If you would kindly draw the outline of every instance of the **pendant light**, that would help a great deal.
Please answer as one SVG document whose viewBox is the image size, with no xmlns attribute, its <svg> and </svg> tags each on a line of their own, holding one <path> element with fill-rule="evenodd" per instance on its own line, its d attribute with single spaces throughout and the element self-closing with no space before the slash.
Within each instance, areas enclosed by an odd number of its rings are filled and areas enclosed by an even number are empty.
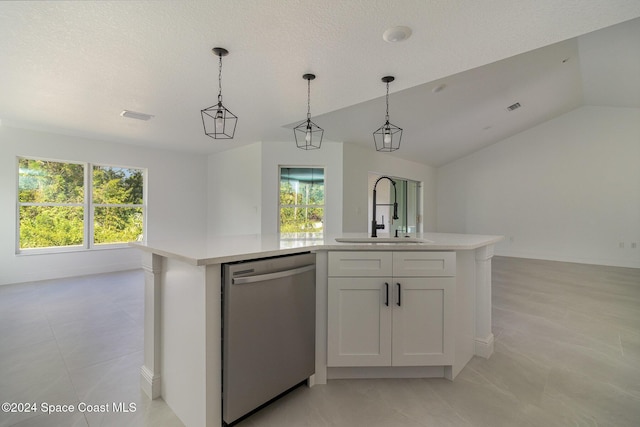
<svg viewBox="0 0 640 427">
<path fill-rule="evenodd" d="M 310 81 L 317 77 L 313 74 L 304 74 L 302 78 L 308 81 L 308 100 L 307 119 L 294 128 L 294 135 L 296 140 L 296 144 L 298 148 L 306 150 L 319 149 L 321 146 L 323 134 L 324 130 L 311 121 L 310 108 Z"/>
<path fill-rule="evenodd" d="M 389 122 L 389 83 L 395 80 L 393 76 L 386 76 L 381 79 L 386 85 L 386 108 L 385 123 L 373 133 L 376 150 L 383 152 L 391 152 L 399 149 L 403 130 Z"/>
<path fill-rule="evenodd" d="M 220 47 L 213 47 L 212 52 L 219 57 L 219 76 L 218 80 L 219 86 L 218 99 L 218 103 L 201 111 L 202 118 L 205 134 L 210 137 L 216 139 L 233 139 L 238 118 L 222 105 L 222 100 L 221 85 L 222 63 L 222 57 L 228 55 L 229 52 L 225 49 Z"/>
</svg>

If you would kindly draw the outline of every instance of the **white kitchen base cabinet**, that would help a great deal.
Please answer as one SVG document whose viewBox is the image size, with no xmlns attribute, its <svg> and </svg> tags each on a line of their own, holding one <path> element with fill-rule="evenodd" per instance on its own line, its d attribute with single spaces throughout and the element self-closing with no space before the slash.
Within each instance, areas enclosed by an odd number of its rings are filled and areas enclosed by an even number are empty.
<svg viewBox="0 0 640 427">
<path fill-rule="evenodd" d="M 455 288 L 455 252 L 329 252 L 327 347 L 327 367 L 360 367 L 443 366 L 452 364 L 454 343 L 453 320 Z"/>
<path fill-rule="evenodd" d="M 455 277 L 445 278 L 401 278 L 401 306 L 396 304 L 394 295 L 392 327 L 392 366 L 420 366 L 451 365 L 453 361 L 453 349 L 454 337 L 452 327 L 452 319 L 454 303 Z M 398 291 L 398 287 L 394 285 L 394 291 Z"/>
<path fill-rule="evenodd" d="M 433 243 L 353 244 L 336 242 L 326 235 L 324 242 L 299 241 L 283 245 L 280 235 L 208 236 L 202 239 L 152 242 L 135 242 L 130 244 L 141 250 L 145 279 L 144 363 L 140 377 L 142 389 L 152 398 L 162 397 L 186 427 L 220 427 L 222 416 L 221 304 L 222 264 L 309 252 L 316 253 L 316 284 L 315 373 L 309 380 L 310 385 L 326 384 L 328 380 L 350 378 L 455 378 L 474 355 L 487 358 L 493 353 L 493 335 L 491 331 L 491 262 L 494 246 L 503 237 L 437 233 L 427 233 L 417 236 Z M 385 329 L 391 329 L 391 356 L 384 366 L 370 366 L 380 362 L 365 359 L 383 353 Z M 397 366 L 405 357 L 432 356 L 432 366 Z M 398 317 L 395 283 L 401 283 L 401 307 L 408 309 L 404 319 Z M 386 320 L 380 306 L 386 301 L 385 281 L 389 283 L 390 320 Z M 336 289 L 329 290 L 329 277 L 334 289 L 337 283 L 346 284 L 345 292 L 336 299 Z M 420 289 L 412 290 L 413 278 L 421 284 Z M 408 325 L 399 333 L 395 330 L 403 321 Z M 436 357 L 442 357 L 443 364 L 437 366 Z M 453 362 L 449 347 L 453 338 Z M 441 328 L 437 322 L 430 319 L 442 319 Z M 357 339 L 345 339 L 349 333 Z M 333 299 L 329 310 L 329 295 Z M 428 282 L 431 287 L 421 288 Z M 364 297 L 356 298 L 359 291 Z M 453 303 L 449 297 L 453 290 Z"/>
<path fill-rule="evenodd" d="M 391 366 L 392 362 L 391 344 L 392 324 L 392 308 L 384 306 L 385 292 L 385 283 L 377 278 L 353 278 L 329 278 L 328 285 L 328 366 Z"/>
</svg>

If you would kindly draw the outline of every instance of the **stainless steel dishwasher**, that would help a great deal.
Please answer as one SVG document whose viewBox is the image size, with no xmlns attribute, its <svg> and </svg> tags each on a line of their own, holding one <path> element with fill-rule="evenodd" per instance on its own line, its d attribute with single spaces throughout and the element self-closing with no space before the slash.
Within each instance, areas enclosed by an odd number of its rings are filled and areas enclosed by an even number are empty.
<svg viewBox="0 0 640 427">
<path fill-rule="evenodd" d="M 310 377 L 315 371 L 315 254 L 305 254 L 231 264 L 225 264 L 223 269 L 224 287 L 222 296 L 223 324 L 222 338 L 223 380 L 222 394 L 223 422 L 230 424 Z"/>
</svg>

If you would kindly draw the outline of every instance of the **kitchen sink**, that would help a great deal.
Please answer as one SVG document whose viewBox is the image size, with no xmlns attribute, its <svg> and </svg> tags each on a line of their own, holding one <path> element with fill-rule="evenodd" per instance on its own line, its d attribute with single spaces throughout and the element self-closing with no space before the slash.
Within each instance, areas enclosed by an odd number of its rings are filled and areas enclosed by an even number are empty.
<svg viewBox="0 0 640 427">
<path fill-rule="evenodd" d="M 334 239 L 338 242 L 347 243 L 390 243 L 405 244 L 409 243 L 420 244 L 424 244 L 433 243 L 433 241 L 421 238 L 413 237 L 340 237 Z"/>
</svg>

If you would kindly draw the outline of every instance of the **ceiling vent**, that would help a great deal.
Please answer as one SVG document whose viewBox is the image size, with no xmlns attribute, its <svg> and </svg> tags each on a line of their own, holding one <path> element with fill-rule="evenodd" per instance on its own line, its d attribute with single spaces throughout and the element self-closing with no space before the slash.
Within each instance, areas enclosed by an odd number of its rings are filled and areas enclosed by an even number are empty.
<svg viewBox="0 0 640 427">
<path fill-rule="evenodd" d="M 136 112 L 128 110 L 124 110 L 119 114 L 123 117 L 146 121 L 150 120 L 150 119 L 155 116 L 144 113 Z"/>
<path fill-rule="evenodd" d="M 517 109 L 521 107 L 521 104 L 518 102 L 515 103 L 507 107 L 508 112 L 509 111 L 512 111 Z"/>
</svg>

